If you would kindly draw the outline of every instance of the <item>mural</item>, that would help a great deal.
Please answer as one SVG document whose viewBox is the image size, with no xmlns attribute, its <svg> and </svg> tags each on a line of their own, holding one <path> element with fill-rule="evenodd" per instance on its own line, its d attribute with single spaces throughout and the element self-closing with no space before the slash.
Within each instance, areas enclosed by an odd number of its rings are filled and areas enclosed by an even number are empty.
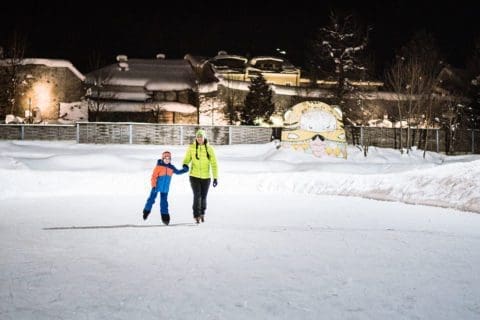
<svg viewBox="0 0 480 320">
<path fill-rule="evenodd" d="M 341 158 L 347 158 L 346 146 L 347 146 L 345 133 L 342 118 L 342 113 L 340 109 L 318 101 L 305 101 L 294 106 L 287 111 L 284 116 L 285 120 L 281 138 L 281 143 L 282 147 L 292 148 L 292 149 L 310 153 L 317 157 L 331 156 Z"/>
</svg>

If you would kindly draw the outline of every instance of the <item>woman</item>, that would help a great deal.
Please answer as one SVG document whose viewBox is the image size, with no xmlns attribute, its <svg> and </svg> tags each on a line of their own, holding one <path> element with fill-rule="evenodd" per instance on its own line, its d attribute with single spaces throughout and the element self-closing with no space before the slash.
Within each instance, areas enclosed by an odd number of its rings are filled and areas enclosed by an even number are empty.
<svg viewBox="0 0 480 320">
<path fill-rule="evenodd" d="M 187 149 L 184 159 L 183 164 L 188 166 L 191 162 L 190 173 L 190 182 L 193 193 L 193 215 L 196 223 L 204 222 L 205 218 L 205 212 L 207 205 L 206 201 L 210 183 L 211 181 L 211 175 L 213 175 L 213 187 L 216 187 L 218 182 L 218 168 L 214 148 L 208 144 L 205 131 L 200 128 L 196 133 L 196 139 Z"/>
</svg>

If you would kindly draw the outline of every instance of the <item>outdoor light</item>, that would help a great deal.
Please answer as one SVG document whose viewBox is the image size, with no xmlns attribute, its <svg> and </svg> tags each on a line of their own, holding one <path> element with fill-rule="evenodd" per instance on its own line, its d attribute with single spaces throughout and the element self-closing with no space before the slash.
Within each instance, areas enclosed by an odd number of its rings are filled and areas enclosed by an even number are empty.
<svg viewBox="0 0 480 320">
<path fill-rule="evenodd" d="M 50 84 L 39 82 L 38 82 L 33 85 L 33 91 L 35 98 L 35 106 L 39 108 L 40 110 L 48 108 L 52 101 L 52 87 Z"/>
</svg>

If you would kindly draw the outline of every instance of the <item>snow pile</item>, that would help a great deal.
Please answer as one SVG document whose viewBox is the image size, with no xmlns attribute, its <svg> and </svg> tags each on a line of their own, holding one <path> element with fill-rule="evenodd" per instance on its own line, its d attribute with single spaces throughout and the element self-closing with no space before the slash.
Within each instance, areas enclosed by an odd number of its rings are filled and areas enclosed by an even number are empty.
<svg viewBox="0 0 480 320">
<path fill-rule="evenodd" d="M 444 207 L 467 211 L 480 212 L 480 156 L 449 157 L 430 152 L 423 159 L 423 151 L 414 150 L 409 154 L 401 155 L 398 150 L 371 148 L 367 157 L 357 148 L 350 146 L 348 150 L 348 160 L 338 159 L 316 158 L 310 155 L 286 149 L 276 149 L 274 143 L 262 145 L 230 146 L 216 146 L 221 167 L 220 178 L 223 192 L 232 193 L 252 192 L 291 193 L 352 196 Z M 0 198 L 19 196 L 38 197 L 52 194 L 63 195 L 88 194 L 144 194 L 149 170 L 164 147 L 174 153 L 174 163 L 181 164 L 185 146 L 135 146 L 121 145 L 115 146 L 79 145 L 69 142 L 50 143 L 30 142 L 1 142 L 2 153 L 0 159 Z M 190 192 L 187 185 L 182 191 Z"/>
</svg>

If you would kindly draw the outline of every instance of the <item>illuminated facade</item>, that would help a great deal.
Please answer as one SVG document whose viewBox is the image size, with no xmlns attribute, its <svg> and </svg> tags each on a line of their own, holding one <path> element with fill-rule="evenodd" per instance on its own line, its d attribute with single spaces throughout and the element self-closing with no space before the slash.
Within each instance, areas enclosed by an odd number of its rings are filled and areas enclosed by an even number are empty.
<svg viewBox="0 0 480 320">
<path fill-rule="evenodd" d="M 236 55 L 230 55 L 225 52 L 221 52 L 216 56 L 208 60 L 214 67 L 217 73 L 222 76 L 225 80 L 244 81 L 251 81 L 252 78 L 262 74 L 269 84 L 288 86 L 300 86 L 300 81 L 301 73 L 300 69 L 295 67 L 287 60 L 282 58 L 270 56 L 261 56 L 255 57 L 249 60 L 245 57 Z"/>
<path fill-rule="evenodd" d="M 6 114 L 13 113 L 18 116 L 32 119 L 31 122 L 54 122 L 60 118 L 60 104 L 76 102 L 80 101 L 84 95 L 83 84 L 84 76 L 69 62 L 64 60 L 42 59 L 23 59 L 16 63 L 16 71 L 15 76 L 17 80 L 15 99 L 15 106 L 14 111 L 8 104 L 5 106 Z M 12 69 L 12 61 L 8 60 L 0 60 L 0 74 L 2 77 L 2 83 L 9 79 L 9 68 Z M 2 101 L 3 105 L 7 102 Z"/>
</svg>

